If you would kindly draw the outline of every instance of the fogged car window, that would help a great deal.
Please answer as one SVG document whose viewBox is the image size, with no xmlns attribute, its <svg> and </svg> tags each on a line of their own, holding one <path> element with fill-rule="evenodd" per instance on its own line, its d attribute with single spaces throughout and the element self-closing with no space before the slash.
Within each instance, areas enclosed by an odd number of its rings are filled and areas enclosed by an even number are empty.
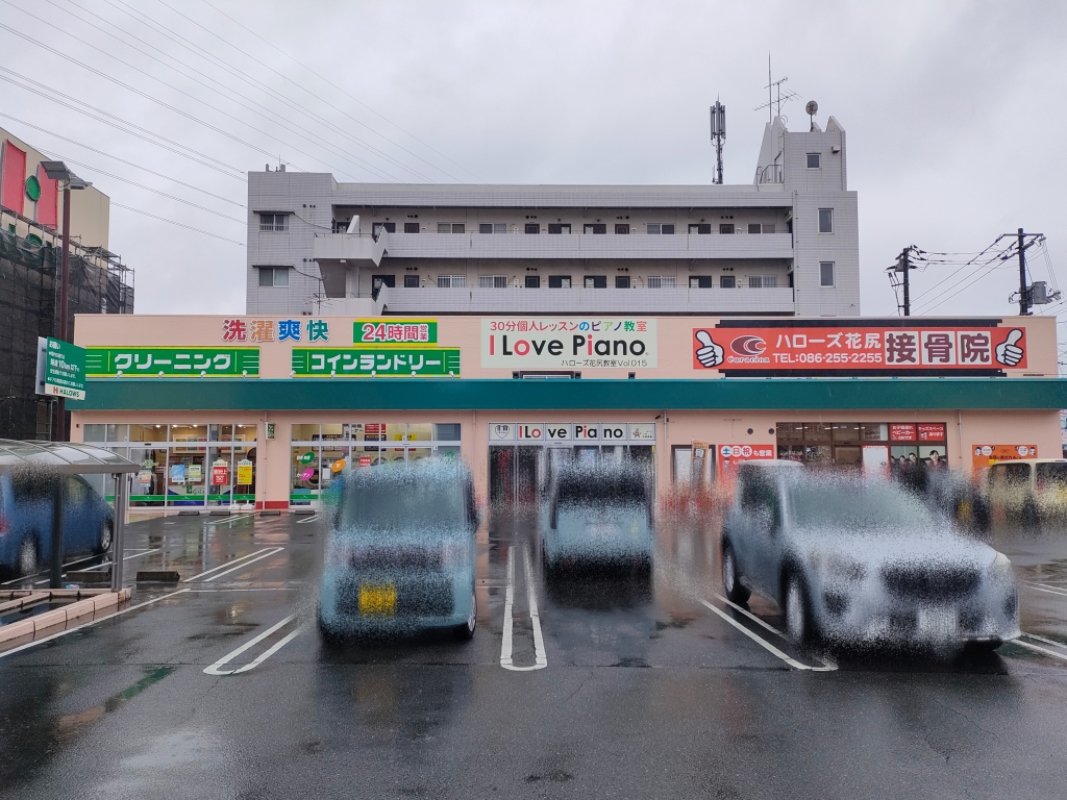
<svg viewBox="0 0 1067 800">
<path fill-rule="evenodd" d="M 890 487 L 849 483 L 841 485 L 806 485 L 793 487 L 789 494 L 795 520 L 799 526 L 826 527 L 845 527 L 868 530 L 889 526 L 910 526 L 919 528 L 936 524 L 929 511 L 916 499 L 903 492 L 894 490 Z"/>
<path fill-rule="evenodd" d="M 591 472 L 586 476 L 576 477 L 561 481 L 559 489 L 559 504 L 564 505 L 608 505 L 641 504 L 646 501 L 645 487 L 639 476 L 613 476 Z"/>
<path fill-rule="evenodd" d="M 1067 488 L 1067 463 L 1041 463 L 1036 465 L 1036 478 L 1038 485 L 1043 488 Z"/>
<path fill-rule="evenodd" d="M 387 528 L 419 528 L 431 526 L 462 526 L 465 520 L 462 489 L 458 478 L 455 484 L 443 481 L 388 480 L 356 481 L 346 487 L 343 496 L 342 526 L 363 526 Z"/>
</svg>

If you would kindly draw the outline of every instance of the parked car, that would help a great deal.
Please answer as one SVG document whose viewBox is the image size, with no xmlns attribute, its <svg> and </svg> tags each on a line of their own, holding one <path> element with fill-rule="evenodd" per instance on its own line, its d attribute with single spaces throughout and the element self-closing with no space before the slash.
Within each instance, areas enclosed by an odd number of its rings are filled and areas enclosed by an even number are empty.
<svg viewBox="0 0 1067 800">
<path fill-rule="evenodd" d="M 648 573 L 651 569 L 654 546 L 654 496 L 646 474 L 640 469 L 624 465 L 577 466 L 567 467 L 559 473 L 548 492 L 546 513 L 542 515 L 542 552 L 544 568 L 549 575 L 570 571 L 597 570 L 624 570 Z"/>
<path fill-rule="evenodd" d="M 472 639 L 476 624 L 475 577 L 475 534 L 478 522 L 470 473 L 454 463 L 429 459 L 413 464 L 395 463 L 369 468 L 350 468 L 333 479 L 329 512 L 331 523 L 327 537 L 318 613 L 319 628 L 330 639 L 359 634 L 400 632 L 426 628 L 451 628 L 460 639 Z"/>
<path fill-rule="evenodd" d="M 0 475 L 0 571 L 17 576 L 27 576 L 36 573 L 40 565 L 49 563 L 52 553 L 53 513 L 56 477 L 30 472 L 15 472 Z M 80 476 L 70 475 L 57 478 L 65 482 L 65 502 L 63 514 L 63 558 L 82 553 L 105 553 L 111 546 L 113 527 L 113 513 L 110 505 Z"/>
<path fill-rule="evenodd" d="M 735 500 L 725 520 L 722 542 L 722 579 L 727 598 L 736 603 L 745 602 L 753 591 L 777 603 L 783 612 L 788 635 L 794 643 L 968 645 L 973 649 L 993 649 L 1019 635 L 1016 584 L 1009 559 L 989 546 L 964 535 L 948 517 L 933 512 L 919 497 L 889 482 L 857 476 L 811 474 L 795 463 L 744 464 L 739 468 Z"/>
<path fill-rule="evenodd" d="M 987 471 L 987 484 L 989 503 L 995 518 L 1002 519 L 1035 530 L 1045 527 L 1064 527 L 1067 523 L 1067 459 L 1034 458 L 1000 462 L 992 465 Z"/>
</svg>

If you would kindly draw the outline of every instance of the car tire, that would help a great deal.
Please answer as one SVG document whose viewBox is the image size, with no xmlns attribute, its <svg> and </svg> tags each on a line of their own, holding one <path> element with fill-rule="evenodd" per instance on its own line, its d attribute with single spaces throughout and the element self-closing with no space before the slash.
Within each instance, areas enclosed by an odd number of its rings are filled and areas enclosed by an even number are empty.
<svg viewBox="0 0 1067 800">
<path fill-rule="evenodd" d="M 464 641 L 468 641 L 472 639 L 474 635 L 476 627 L 476 595 L 472 586 L 471 609 L 467 621 L 459 625 L 454 628 L 454 634 L 456 638 Z"/>
<path fill-rule="evenodd" d="M 321 643 L 328 648 L 338 648 L 343 642 L 343 637 L 326 623 L 322 615 L 321 608 L 316 613 L 317 621 L 317 625 Z"/>
<path fill-rule="evenodd" d="M 1004 642 L 999 639 L 995 639 L 990 641 L 972 641 L 964 643 L 964 650 L 965 654 L 976 656 L 991 654 L 999 648 Z"/>
<path fill-rule="evenodd" d="M 109 520 L 104 520 L 101 524 L 98 542 L 94 551 L 97 555 L 106 553 L 110 550 L 113 536 L 113 523 Z"/>
<path fill-rule="evenodd" d="M 783 611 L 785 618 L 787 636 L 791 643 L 797 646 L 806 646 L 812 644 L 816 638 L 815 626 L 812 618 L 810 598 L 805 582 L 800 574 L 793 572 L 788 575 L 785 582 L 785 589 L 783 601 L 784 605 Z"/>
<path fill-rule="evenodd" d="M 740 584 L 737 570 L 736 559 L 732 546 L 728 544 L 723 547 L 721 568 L 723 588 L 727 598 L 733 603 L 742 604 L 746 603 L 750 596 L 750 591 Z"/>
<path fill-rule="evenodd" d="M 16 572 L 20 578 L 35 574 L 38 570 L 38 559 L 39 553 L 36 538 L 33 534 L 24 537 L 19 545 L 16 562 Z"/>
</svg>

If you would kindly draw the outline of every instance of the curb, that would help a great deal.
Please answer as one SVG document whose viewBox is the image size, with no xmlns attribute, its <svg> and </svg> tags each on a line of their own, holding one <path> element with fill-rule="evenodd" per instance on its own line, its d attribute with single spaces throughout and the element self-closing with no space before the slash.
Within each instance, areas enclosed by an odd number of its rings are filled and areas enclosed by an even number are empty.
<svg viewBox="0 0 1067 800">
<path fill-rule="evenodd" d="M 129 599 L 130 589 L 124 589 L 119 592 L 106 592 L 82 599 L 70 604 L 12 624 L 0 626 L 0 644 L 6 643 L 26 637 L 35 638 L 38 633 L 88 617 L 115 606 Z"/>
</svg>

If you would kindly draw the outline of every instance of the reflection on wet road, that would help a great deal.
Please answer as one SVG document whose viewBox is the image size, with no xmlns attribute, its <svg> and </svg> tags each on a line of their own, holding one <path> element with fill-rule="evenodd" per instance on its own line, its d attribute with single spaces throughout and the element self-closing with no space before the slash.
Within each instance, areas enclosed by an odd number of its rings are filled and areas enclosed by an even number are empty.
<svg viewBox="0 0 1067 800">
<path fill-rule="evenodd" d="M 938 657 L 900 653 L 822 654 L 798 651 L 781 635 L 783 620 L 775 605 L 753 598 L 746 608 L 726 602 L 718 575 L 718 532 L 715 521 L 661 520 L 651 574 L 544 574 L 536 519 L 502 516 L 478 530 L 477 632 L 470 643 L 439 632 L 328 645 L 317 634 L 314 615 L 322 564 L 322 519 L 286 516 L 217 521 L 185 517 L 136 523 L 128 528 L 131 582 L 138 570 L 175 570 L 178 584 L 139 586 L 125 613 L 0 656 L 0 797 L 256 797 L 533 797 L 1053 797 L 1062 795 L 1066 738 L 1060 708 L 1067 699 L 1067 535 L 1006 536 L 995 544 L 1012 557 L 1019 581 L 1022 639 L 990 655 Z"/>
</svg>

